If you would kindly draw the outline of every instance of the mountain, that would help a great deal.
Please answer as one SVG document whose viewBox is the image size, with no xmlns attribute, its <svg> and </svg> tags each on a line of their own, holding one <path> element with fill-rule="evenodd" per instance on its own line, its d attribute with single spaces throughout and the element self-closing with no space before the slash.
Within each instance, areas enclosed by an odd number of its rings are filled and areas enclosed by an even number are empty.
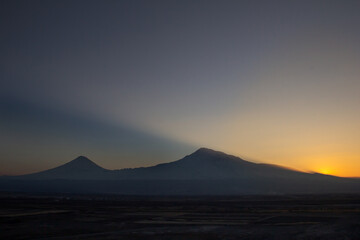
<svg viewBox="0 0 360 240">
<path fill-rule="evenodd" d="M 99 166 L 87 158 L 88 157 L 80 156 L 75 159 L 63 165 L 51 169 L 36 173 L 20 176 L 17 178 L 36 179 L 93 179 L 102 179 L 106 177 L 112 171 L 103 168 Z"/>
<path fill-rule="evenodd" d="M 248 177 L 281 176 L 287 176 L 294 175 L 299 176 L 306 175 L 306 173 L 299 172 L 290 170 L 282 167 L 278 167 L 274 165 L 262 164 L 258 164 L 244 160 L 240 158 L 207 148 L 201 148 L 193 153 L 177 161 L 168 163 L 160 164 L 152 167 L 118 170 L 118 177 L 121 178 L 144 179 L 171 179 L 175 180 L 198 179 L 236 179 Z"/>
<path fill-rule="evenodd" d="M 360 179 L 343 178 L 319 174 L 301 172 L 274 165 L 253 163 L 231 155 L 205 148 L 201 148 L 177 161 L 157 165 L 149 167 L 115 170 L 104 169 L 85 157 L 81 156 L 72 161 L 58 167 L 37 173 L 13 177 L 0 177 L 0 190 L 20 191 L 94 193 L 107 193 L 141 195 L 214 195 L 223 194 L 227 195 L 242 194 L 280 194 L 321 193 L 360 193 Z"/>
</svg>

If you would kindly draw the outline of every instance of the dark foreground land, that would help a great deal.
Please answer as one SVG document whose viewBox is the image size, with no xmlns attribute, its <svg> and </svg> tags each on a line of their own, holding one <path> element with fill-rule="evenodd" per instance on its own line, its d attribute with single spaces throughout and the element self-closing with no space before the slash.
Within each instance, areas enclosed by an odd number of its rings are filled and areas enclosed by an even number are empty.
<svg viewBox="0 0 360 240">
<path fill-rule="evenodd" d="M 106 195 L 27 195 L 8 193 L 0 193 L 0 239 L 151 239 L 210 239 L 274 239 L 278 240 L 287 239 L 325 239 L 338 240 L 360 239 L 360 195 L 352 195 L 254 196 L 226 197 L 126 197 Z"/>
</svg>

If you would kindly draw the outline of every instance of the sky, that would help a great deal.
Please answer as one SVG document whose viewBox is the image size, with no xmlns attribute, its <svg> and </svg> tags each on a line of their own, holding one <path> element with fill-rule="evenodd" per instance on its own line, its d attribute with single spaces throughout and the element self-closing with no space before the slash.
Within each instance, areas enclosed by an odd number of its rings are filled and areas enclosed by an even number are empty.
<svg viewBox="0 0 360 240">
<path fill-rule="evenodd" d="M 154 165 L 179 159 L 201 147 L 206 147 L 232 154 L 251 161 L 276 164 L 304 171 L 312 171 L 348 177 L 360 176 L 360 13 L 360 2 L 348 0 L 248 1 L 199 1 L 195 0 L 133 1 L 38 1 L 9 1 L 0 2 L 0 133 L 0 175 L 22 174 L 43 170 L 60 165 L 83 154 L 105 168 L 114 169 Z"/>
</svg>

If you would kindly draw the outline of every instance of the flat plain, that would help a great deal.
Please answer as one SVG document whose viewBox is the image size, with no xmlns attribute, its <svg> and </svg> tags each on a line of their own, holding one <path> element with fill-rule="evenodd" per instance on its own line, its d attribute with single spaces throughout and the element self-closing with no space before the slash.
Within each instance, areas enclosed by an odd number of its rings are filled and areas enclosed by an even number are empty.
<svg viewBox="0 0 360 240">
<path fill-rule="evenodd" d="M 151 239 L 161 240 L 166 239 L 203 239 L 207 240 L 224 239 L 272 239 L 276 240 L 289 239 L 303 240 L 308 239 L 356 240 L 360 239 L 360 195 L 279 195 L 257 196 L 207 196 L 197 197 L 173 196 L 169 197 L 163 196 L 151 197 L 108 195 L 83 195 L 61 194 L 52 195 L 9 193 L 2 192 L 0 196 L 0 239 Z"/>
</svg>

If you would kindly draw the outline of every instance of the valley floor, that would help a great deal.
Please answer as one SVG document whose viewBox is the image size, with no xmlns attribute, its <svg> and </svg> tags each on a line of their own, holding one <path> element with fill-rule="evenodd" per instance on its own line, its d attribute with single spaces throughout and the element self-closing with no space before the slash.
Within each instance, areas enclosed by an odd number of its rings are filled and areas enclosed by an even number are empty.
<svg viewBox="0 0 360 240">
<path fill-rule="evenodd" d="M 360 239 L 360 195 L 311 195 L 265 196 L 211 197 L 136 197 L 109 195 L 28 195 L 16 193 L 0 193 L 0 239 L 151 239 L 161 240 L 166 239 L 209 239 L 250 239 L 291 239 L 302 240 L 309 239 L 356 240 Z"/>
</svg>

